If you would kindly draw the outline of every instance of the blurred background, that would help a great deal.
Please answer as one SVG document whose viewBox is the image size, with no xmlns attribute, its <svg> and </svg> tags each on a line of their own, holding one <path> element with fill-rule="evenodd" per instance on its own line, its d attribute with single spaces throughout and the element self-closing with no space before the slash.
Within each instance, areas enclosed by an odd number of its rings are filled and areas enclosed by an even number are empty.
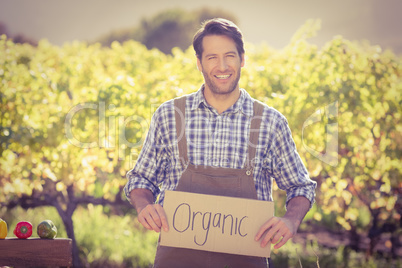
<svg viewBox="0 0 402 268">
<path fill-rule="evenodd" d="M 398 54 L 402 53 L 402 34 L 400 10 L 402 10 L 402 3 L 398 0 L 379 1 L 375 0 L 350 0 L 329 1 L 311 0 L 297 1 L 287 0 L 283 1 L 261 0 L 240 1 L 218 0 L 190 1 L 178 0 L 166 1 L 158 0 L 141 1 L 120 0 L 112 2 L 106 0 L 66 1 L 40 0 L 36 1 L 24 0 L 2 0 L 0 4 L 0 33 L 6 33 L 17 40 L 36 42 L 41 39 L 48 39 L 52 44 L 59 45 L 76 40 L 91 42 L 102 40 L 106 42 L 105 38 L 124 32 L 128 35 L 137 31 L 144 26 L 144 21 L 152 24 L 162 11 L 170 10 L 182 14 L 205 8 L 229 15 L 236 20 L 243 32 L 246 41 L 256 44 L 264 42 L 277 49 L 284 47 L 299 27 L 308 19 L 320 19 L 322 23 L 321 29 L 316 37 L 310 40 L 320 46 L 338 34 L 349 40 L 367 40 L 372 44 L 391 49 Z M 138 33 L 131 36 L 141 39 Z"/>
<path fill-rule="evenodd" d="M 70 237 L 73 241 L 74 266 L 79 267 L 151 267 L 159 235 L 145 230 L 136 222 L 136 213 L 124 196 L 125 174 L 136 162 L 154 110 L 164 101 L 197 90 L 203 81 L 197 69 L 191 44 L 193 35 L 202 21 L 215 17 L 223 17 L 234 21 L 242 29 L 246 43 L 246 63 L 240 83 L 252 96 L 274 107 L 286 116 L 299 152 L 311 176 L 318 184 L 316 201 L 294 239 L 279 250 L 272 250 L 274 267 L 401 267 L 402 247 L 402 26 L 402 0 L 377 0 L 230 1 L 226 0 L 184 1 L 73 0 L 69 1 L 39 0 L 0 0 L 0 217 L 9 224 L 8 238 L 18 221 L 31 221 L 35 225 L 45 219 L 53 220 L 59 230 L 58 237 Z M 274 184 L 275 215 L 285 214 L 285 194 Z"/>
</svg>

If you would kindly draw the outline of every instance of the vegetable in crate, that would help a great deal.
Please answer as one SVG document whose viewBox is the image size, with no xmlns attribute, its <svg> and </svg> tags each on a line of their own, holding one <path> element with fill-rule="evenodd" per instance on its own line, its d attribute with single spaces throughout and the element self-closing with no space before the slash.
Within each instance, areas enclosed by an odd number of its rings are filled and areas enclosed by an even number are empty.
<svg viewBox="0 0 402 268">
<path fill-rule="evenodd" d="M 47 239 L 52 239 L 56 237 L 57 233 L 57 229 L 53 222 L 50 220 L 44 220 L 38 225 L 37 229 L 37 233 L 40 238 Z"/>
<path fill-rule="evenodd" d="M 7 227 L 7 223 L 3 220 L 0 218 L 0 239 L 5 239 L 7 235 L 8 230 Z"/>
<path fill-rule="evenodd" d="M 32 225 L 31 223 L 26 221 L 18 222 L 14 230 L 14 234 L 19 238 L 21 239 L 25 239 L 29 238 L 32 234 Z"/>
</svg>

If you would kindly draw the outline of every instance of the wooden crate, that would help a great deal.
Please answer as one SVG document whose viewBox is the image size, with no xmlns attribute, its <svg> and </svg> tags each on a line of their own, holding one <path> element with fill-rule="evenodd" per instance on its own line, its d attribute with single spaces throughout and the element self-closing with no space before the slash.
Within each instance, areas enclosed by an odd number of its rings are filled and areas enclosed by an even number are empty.
<svg viewBox="0 0 402 268">
<path fill-rule="evenodd" d="M 31 238 L 27 239 L 7 238 L 5 240 L 0 239 L 0 266 L 27 267 L 72 267 L 72 243 L 71 239 L 65 239 L 61 238 L 49 239 Z"/>
</svg>

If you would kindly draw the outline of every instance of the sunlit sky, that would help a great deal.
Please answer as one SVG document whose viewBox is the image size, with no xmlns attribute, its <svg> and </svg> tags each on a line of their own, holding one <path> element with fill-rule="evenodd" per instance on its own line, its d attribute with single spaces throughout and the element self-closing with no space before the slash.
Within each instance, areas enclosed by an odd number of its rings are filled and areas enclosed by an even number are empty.
<svg viewBox="0 0 402 268">
<path fill-rule="evenodd" d="M 92 41 L 114 30 L 136 26 L 142 18 L 150 17 L 165 9 L 180 8 L 191 10 L 203 7 L 218 8 L 232 13 L 238 19 L 238 23 L 244 34 L 247 42 L 256 43 L 264 42 L 273 47 L 279 49 L 285 46 L 299 27 L 309 18 L 320 19 L 322 25 L 317 37 L 310 39 L 313 44 L 321 45 L 330 40 L 336 35 L 340 35 L 350 40 L 369 40 L 372 45 L 380 45 L 384 48 L 390 48 L 399 54 L 402 54 L 402 1 L 398 0 L 261 0 L 236 1 L 232 0 L 205 0 L 201 1 L 171 0 L 149 0 L 145 1 L 131 0 L 70 0 L 66 1 L 58 0 L 0 0 L 0 21 L 6 25 L 8 31 L 11 35 L 22 34 L 27 37 L 37 40 L 45 38 L 55 45 L 59 45 L 76 40 Z"/>
</svg>

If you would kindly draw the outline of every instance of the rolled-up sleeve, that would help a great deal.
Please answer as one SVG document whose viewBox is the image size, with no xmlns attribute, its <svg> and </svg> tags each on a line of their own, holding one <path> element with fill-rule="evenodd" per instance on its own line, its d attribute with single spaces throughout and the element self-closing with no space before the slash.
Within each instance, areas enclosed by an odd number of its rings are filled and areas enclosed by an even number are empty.
<svg viewBox="0 0 402 268">
<path fill-rule="evenodd" d="M 272 150 L 274 159 L 272 167 L 272 175 L 275 179 L 279 188 L 286 191 L 287 197 L 286 206 L 290 200 L 297 196 L 305 196 L 310 202 L 310 209 L 315 201 L 315 191 L 317 183 L 310 179 L 308 172 L 298 153 L 289 128 L 287 120 L 283 117 L 275 123 L 275 138 Z"/>
<path fill-rule="evenodd" d="M 137 188 L 144 188 L 149 190 L 153 193 L 155 201 L 160 191 L 158 185 L 162 182 L 164 175 L 163 165 L 165 165 L 164 159 L 166 159 L 165 152 L 165 146 L 162 132 L 163 125 L 160 124 L 160 115 L 157 110 L 151 119 L 151 124 L 144 143 L 143 147 L 135 165 L 134 168 L 127 172 L 126 176 L 128 180 L 124 188 L 124 191 L 127 198 L 130 202 L 130 198 L 129 196 L 131 191 Z"/>
</svg>

